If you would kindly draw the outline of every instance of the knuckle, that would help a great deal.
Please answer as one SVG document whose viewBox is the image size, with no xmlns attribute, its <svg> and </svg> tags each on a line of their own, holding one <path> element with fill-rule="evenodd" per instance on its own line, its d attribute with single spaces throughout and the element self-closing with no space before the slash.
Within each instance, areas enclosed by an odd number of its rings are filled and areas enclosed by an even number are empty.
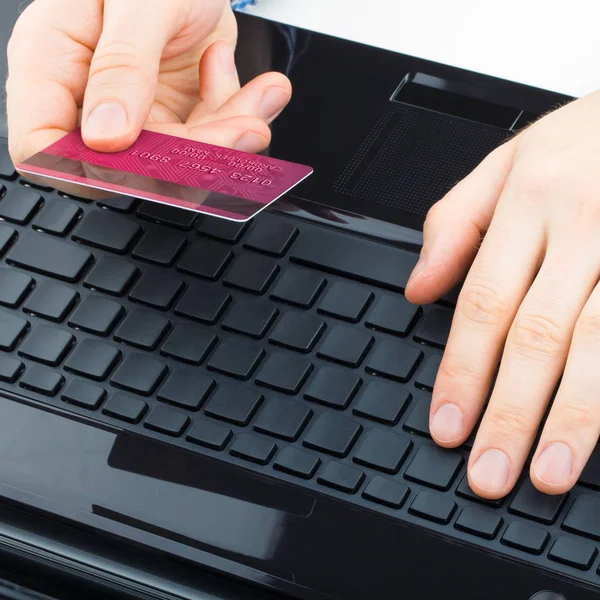
<svg viewBox="0 0 600 600">
<path fill-rule="evenodd" d="M 474 387 L 480 385 L 480 377 L 476 371 L 474 363 L 452 360 L 454 361 L 443 360 L 438 370 L 436 381 L 436 385 L 441 385 L 443 388 L 451 390 L 462 389 L 473 386 Z"/>
<path fill-rule="evenodd" d="M 460 295 L 457 308 L 462 315 L 471 322 L 488 325 L 494 325 L 503 321 L 507 315 L 507 302 L 501 293 L 494 287 L 485 283 L 478 282 L 466 285 Z"/>
<path fill-rule="evenodd" d="M 588 313 L 583 313 L 578 320 L 575 330 L 574 336 L 578 339 L 591 342 L 595 345 L 600 344 L 600 313 L 590 312 Z"/>
<path fill-rule="evenodd" d="M 90 67 L 90 78 L 110 72 L 112 78 L 115 72 L 122 72 L 128 76 L 134 73 L 138 74 L 145 71 L 147 62 L 143 50 L 133 43 L 125 41 L 109 44 L 106 48 L 97 51 Z"/>
<path fill-rule="evenodd" d="M 546 196 L 547 193 L 556 189 L 556 186 L 560 184 L 564 185 L 564 179 L 563 174 L 564 168 L 561 162 L 556 164 L 552 161 L 546 158 L 542 159 L 536 158 L 525 157 L 518 160 L 513 167 L 509 178 L 510 182 L 518 192 L 519 201 L 536 200 Z"/>
<path fill-rule="evenodd" d="M 556 356 L 563 349 L 565 342 L 565 333 L 559 323 L 550 317 L 537 314 L 517 315 L 512 327 L 509 338 L 512 348 L 521 354 L 529 358 L 544 358 Z"/>
<path fill-rule="evenodd" d="M 532 423 L 531 414 L 522 407 L 515 405 L 505 406 L 493 412 L 488 411 L 486 415 L 486 424 L 488 431 L 492 432 L 494 436 L 503 439 L 514 437 L 515 435 L 520 436 L 528 435 L 532 428 Z"/>
<path fill-rule="evenodd" d="M 600 413 L 597 408 L 586 402 L 572 402 L 561 407 L 556 416 L 557 420 L 561 427 L 568 427 L 575 430 L 584 429 L 595 429 L 600 419 Z"/>
</svg>

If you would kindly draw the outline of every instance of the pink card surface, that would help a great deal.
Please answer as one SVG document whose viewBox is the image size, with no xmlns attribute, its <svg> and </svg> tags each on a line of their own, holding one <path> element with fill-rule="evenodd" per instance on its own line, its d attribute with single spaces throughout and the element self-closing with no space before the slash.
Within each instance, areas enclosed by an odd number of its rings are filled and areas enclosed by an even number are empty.
<svg viewBox="0 0 600 600">
<path fill-rule="evenodd" d="M 235 221 L 247 221 L 289 191 L 312 173 L 312 168 L 266 156 L 253 154 L 148 131 L 143 131 L 134 145 L 127 150 L 116 153 L 98 153 L 84 145 L 79 129 L 17 166 L 20 171 L 53 180 L 62 181 L 200 212 Z"/>
</svg>

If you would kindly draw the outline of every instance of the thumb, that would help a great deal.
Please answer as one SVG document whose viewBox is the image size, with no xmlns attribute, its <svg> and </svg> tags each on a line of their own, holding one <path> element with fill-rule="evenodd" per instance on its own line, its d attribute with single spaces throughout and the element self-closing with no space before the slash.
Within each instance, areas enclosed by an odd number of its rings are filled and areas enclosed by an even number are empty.
<svg viewBox="0 0 600 600">
<path fill-rule="evenodd" d="M 424 226 L 423 246 L 420 258 L 408 282 L 405 293 L 408 300 L 417 304 L 426 304 L 436 300 L 454 288 L 464 277 L 478 250 L 481 240 L 488 228 L 512 166 L 515 145 L 512 140 L 489 154 L 472 173 L 458 184 L 442 199 L 431 208 L 427 216 Z"/>
</svg>

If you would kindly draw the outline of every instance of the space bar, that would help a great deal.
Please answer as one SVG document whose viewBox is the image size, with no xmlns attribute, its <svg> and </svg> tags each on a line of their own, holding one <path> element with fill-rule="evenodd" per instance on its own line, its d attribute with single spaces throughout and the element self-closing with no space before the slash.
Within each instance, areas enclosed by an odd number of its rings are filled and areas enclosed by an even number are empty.
<svg viewBox="0 0 600 600">
<path fill-rule="evenodd" d="M 291 261 L 321 270 L 334 273 L 396 291 L 403 291 L 410 275 L 418 259 L 417 255 L 382 244 L 353 237 L 349 235 L 326 231 L 305 231 L 299 238 L 291 254 Z"/>
</svg>

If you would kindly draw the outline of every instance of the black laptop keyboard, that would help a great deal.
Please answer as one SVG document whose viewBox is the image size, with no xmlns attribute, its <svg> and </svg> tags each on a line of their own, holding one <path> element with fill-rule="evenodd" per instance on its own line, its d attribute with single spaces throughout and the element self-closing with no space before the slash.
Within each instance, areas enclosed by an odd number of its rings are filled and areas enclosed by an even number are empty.
<svg viewBox="0 0 600 600">
<path fill-rule="evenodd" d="M 430 394 L 450 326 L 452 298 L 423 309 L 409 304 L 401 294 L 417 256 L 394 248 L 272 213 L 261 214 L 247 226 L 198 216 L 194 213 L 124 198 L 97 203 L 66 197 L 48 189 L 27 186 L 14 172 L 4 144 L 0 144 L 0 253 L 0 386 L 28 397 L 200 452 L 462 540 L 599 583 L 597 543 L 600 539 L 600 453 L 595 453 L 575 490 L 563 496 L 546 496 L 536 491 L 525 474 L 507 499 L 491 502 L 477 497 L 466 484 L 466 464 L 473 437 L 462 448 L 450 451 L 435 446 L 428 433 Z"/>
</svg>

